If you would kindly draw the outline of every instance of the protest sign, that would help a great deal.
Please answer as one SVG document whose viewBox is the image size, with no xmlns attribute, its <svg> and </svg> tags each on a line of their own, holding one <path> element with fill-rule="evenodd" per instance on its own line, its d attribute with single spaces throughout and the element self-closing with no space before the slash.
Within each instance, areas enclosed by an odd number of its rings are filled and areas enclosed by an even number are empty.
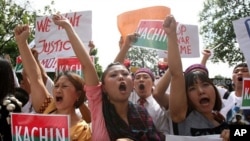
<svg viewBox="0 0 250 141">
<path fill-rule="evenodd" d="M 56 71 L 58 75 L 59 73 L 67 70 L 68 71 L 74 72 L 79 75 L 82 76 L 82 67 L 80 62 L 78 58 L 74 57 L 69 57 L 71 58 L 58 58 L 57 61 L 57 67 Z"/>
<path fill-rule="evenodd" d="M 43 140 L 52 141 L 56 140 L 65 141 L 70 141 L 69 130 L 69 116 L 67 115 L 53 115 L 47 114 L 49 115 L 41 114 L 34 114 L 16 113 L 12 113 L 11 116 L 12 141 L 38 141 Z"/>
<path fill-rule="evenodd" d="M 242 98 L 242 103 L 241 108 L 244 109 L 250 109 L 250 78 L 243 78 L 243 83 Z"/>
<path fill-rule="evenodd" d="M 147 7 L 139 9 L 129 11 L 122 13 L 121 14 L 117 16 L 117 23 L 118 29 L 124 40 L 126 36 L 128 34 L 134 33 L 137 27 L 140 20 L 145 19 L 157 20 L 161 20 L 165 19 L 166 16 L 170 14 L 170 8 L 165 6 L 154 6 L 150 7 Z"/>
<path fill-rule="evenodd" d="M 42 17 L 37 17 L 36 20 L 35 43 L 37 51 L 38 49 L 39 55 L 39 59 L 47 72 L 55 72 L 55 68 L 57 63 L 57 58 L 62 57 L 68 57 L 75 56 L 75 54 L 73 50 L 70 42 L 65 31 L 62 27 L 55 25 L 52 20 L 52 16 L 46 16 Z M 84 11 L 80 12 L 75 12 L 63 14 L 62 15 L 69 19 L 72 25 L 80 38 L 83 42 L 87 50 L 89 50 L 88 46 L 88 42 L 92 39 L 92 11 Z"/>
<path fill-rule="evenodd" d="M 141 20 L 138 25 L 136 32 L 141 35 L 140 36 L 137 41 L 133 45 L 133 46 L 147 48 L 151 49 L 160 50 L 164 53 L 167 49 L 167 36 L 162 26 L 164 21 L 162 20 Z M 198 57 L 200 56 L 199 45 L 198 26 L 194 25 L 190 25 L 178 23 L 177 28 L 177 34 L 179 50 L 182 58 L 191 58 Z"/>
<path fill-rule="evenodd" d="M 237 40 L 239 44 L 240 49 L 244 55 L 245 58 L 248 65 L 248 69 L 250 70 L 250 54 L 249 56 L 250 52 L 250 16 L 248 17 L 243 18 L 233 21 L 233 25 Z"/>
</svg>

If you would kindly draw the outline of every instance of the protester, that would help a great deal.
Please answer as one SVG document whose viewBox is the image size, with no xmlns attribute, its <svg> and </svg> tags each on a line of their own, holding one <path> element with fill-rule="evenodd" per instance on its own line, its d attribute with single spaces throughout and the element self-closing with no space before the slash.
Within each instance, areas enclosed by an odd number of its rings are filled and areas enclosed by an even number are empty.
<svg viewBox="0 0 250 141">
<path fill-rule="evenodd" d="M 228 112 L 232 107 L 234 104 L 234 98 L 228 90 L 228 89 L 222 87 L 217 85 L 215 85 L 219 93 L 222 100 L 222 107 L 220 111 L 220 112 L 225 118 L 228 116 L 226 116 Z M 196 69 L 198 69 L 198 65 L 199 66 L 205 69 L 199 69 L 201 71 L 205 70 L 207 71 L 203 71 L 208 75 L 209 78 L 209 71 L 206 67 L 207 60 L 208 60 L 210 56 L 211 58 L 212 52 L 212 51 L 208 49 L 204 49 L 202 52 L 203 56 L 201 61 L 201 65 L 197 64 L 196 65 Z M 195 66 L 193 65 L 191 66 L 189 67 L 191 68 L 193 66 Z M 203 65 L 205 66 L 202 66 Z"/>
<path fill-rule="evenodd" d="M 247 63 L 243 62 L 236 65 L 233 70 L 232 77 L 234 91 L 232 91 L 230 95 L 233 96 L 233 102 L 232 106 L 227 114 L 227 120 L 229 124 L 231 124 L 237 120 L 237 115 L 241 114 L 241 121 L 244 121 L 245 124 L 250 124 L 250 110 L 248 109 L 241 109 L 242 101 L 243 80 L 245 78 L 250 78 L 250 75 Z"/>
<path fill-rule="evenodd" d="M 182 117 L 186 116 L 183 112 L 185 111 L 185 98 L 182 103 L 176 102 L 176 99 L 182 99 L 182 98 L 185 93 L 185 89 L 180 89 L 185 87 L 184 79 L 182 69 L 180 54 L 178 48 L 176 30 L 176 23 L 174 18 L 172 15 L 168 15 L 164 21 L 163 27 L 168 38 L 167 47 L 168 45 L 168 55 L 167 53 L 168 59 L 168 69 L 165 73 L 160 79 L 156 85 L 154 90 L 153 93 L 154 97 L 161 106 L 167 108 L 165 109 L 169 109 L 170 117 L 167 117 L 171 120 L 173 117 L 175 121 L 179 121 L 179 120 L 175 115 Z M 168 89 L 170 83 L 171 83 L 170 88 L 170 95 L 165 94 L 167 89 Z M 172 127 L 171 121 L 169 126 Z M 172 129 L 170 127 L 171 131 L 172 133 Z M 166 120 L 168 120 L 167 118 L 166 116 Z M 172 101 L 170 99 L 171 97 Z"/>
<path fill-rule="evenodd" d="M 34 46 L 30 49 L 38 65 L 42 75 L 42 79 L 45 86 L 49 93 L 52 95 L 53 91 L 52 93 L 54 87 L 54 83 L 52 79 L 48 76 L 46 71 L 45 70 L 43 66 L 38 58 L 38 52 Z M 20 82 L 20 87 L 22 88 L 30 94 L 28 95 L 31 95 L 30 92 L 31 94 L 30 84 L 30 80 L 29 80 L 26 72 L 24 71 L 27 70 L 23 67 L 21 74 L 22 74 L 22 78 Z M 24 113 L 36 113 L 36 112 L 33 107 L 31 97 L 29 96 L 29 100 L 24 106 L 23 104 L 22 111 Z"/>
<path fill-rule="evenodd" d="M 172 44 L 167 46 L 169 47 L 168 54 L 168 62 L 169 70 L 171 75 L 171 79 L 175 78 L 175 80 L 171 80 L 171 84 L 169 102 L 169 107 L 170 117 L 173 122 L 173 133 L 176 135 L 190 136 L 194 136 L 214 134 L 221 134 L 222 137 L 227 140 L 229 139 L 229 130 L 224 130 L 228 127 L 223 116 L 218 112 L 220 111 L 222 102 L 218 92 L 214 85 L 208 77 L 208 73 L 206 68 L 200 64 L 198 65 L 196 64 L 189 67 L 185 71 L 183 76 L 182 69 L 180 57 L 177 42 L 176 27 L 176 23 L 175 18 L 171 16 L 166 19 L 164 29 L 170 39 L 167 40 L 172 42 Z M 157 87 L 156 85 L 155 91 L 164 91 L 163 87 Z M 157 85 L 163 86 L 167 81 L 159 81 Z M 176 73 L 179 75 L 172 75 Z M 204 71 L 200 71 L 201 68 Z"/>
<path fill-rule="evenodd" d="M 85 49 L 84 45 L 77 35 L 72 26 L 69 22 L 68 19 L 60 15 L 54 15 L 53 19 L 59 26 L 59 24 L 64 27 L 70 40 L 74 51 L 76 55 L 82 64 L 85 82 L 85 86 L 86 93 L 88 100 L 88 104 L 90 108 L 92 121 L 92 136 L 94 141 L 104 140 L 105 141 L 111 140 L 112 141 L 123 138 L 135 140 L 165 140 L 164 136 L 158 133 L 155 128 L 151 118 L 145 109 L 139 106 L 134 105 L 127 100 L 133 88 L 132 78 L 129 72 L 125 66 L 121 64 L 114 63 L 108 66 L 108 67 L 104 72 L 102 78 L 102 83 L 100 83 L 97 73 L 88 53 Z"/>
<path fill-rule="evenodd" d="M 21 111 L 22 103 L 17 99 L 16 99 L 14 95 L 15 91 L 15 82 L 12 68 L 9 62 L 6 60 L 2 58 L 0 58 L 0 140 L 3 141 L 10 141 L 12 140 L 11 131 L 11 124 L 10 126 L 11 121 L 10 117 L 11 117 L 10 113 L 15 112 L 20 113 Z"/>
<path fill-rule="evenodd" d="M 146 68 L 140 68 L 133 74 L 134 90 L 129 97 L 129 101 L 130 101 L 134 104 L 138 104 L 146 108 L 149 114 L 152 118 L 155 126 L 157 130 L 166 134 L 169 133 L 169 122 L 166 117 L 167 115 L 166 109 L 160 107 L 160 106 L 156 101 L 153 96 L 152 93 L 154 87 L 155 77 L 153 73 L 150 69 Z M 128 34 L 126 37 L 125 41 L 123 43 L 123 38 L 121 37 L 119 42 L 120 50 L 120 51 L 116 57 L 114 62 L 118 62 L 123 63 L 126 55 L 128 51 L 132 45 L 132 43 L 136 42 L 139 36 L 140 36 L 137 32 L 132 34 Z M 168 105 L 168 103 L 165 104 Z"/>
<path fill-rule="evenodd" d="M 14 30 L 15 37 L 22 60 L 23 65 L 27 74 L 28 78 L 30 81 L 31 96 L 32 100 L 32 104 L 34 108 L 37 113 L 54 114 L 70 115 L 70 136 L 71 140 L 84 141 L 92 140 L 91 137 L 91 131 L 89 126 L 84 119 L 89 120 L 89 119 L 87 108 L 84 103 L 85 97 L 85 91 L 83 90 L 84 82 L 82 78 L 78 75 L 72 72 L 67 71 L 62 73 L 56 77 L 54 82 L 53 97 L 51 95 L 44 85 L 42 74 L 40 69 L 31 51 L 28 46 L 27 40 L 30 32 L 29 29 L 29 25 L 17 25 Z M 77 107 L 83 108 L 83 110 L 87 112 L 82 113 L 83 119 L 79 118 L 75 111 Z M 53 18 L 53 20 L 56 25 L 60 25 L 56 19 Z M 73 43 L 75 41 L 69 38 Z M 72 43 L 72 47 L 73 46 L 76 45 Z M 67 26 L 61 25 L 63 27 Z"/>
</svg>

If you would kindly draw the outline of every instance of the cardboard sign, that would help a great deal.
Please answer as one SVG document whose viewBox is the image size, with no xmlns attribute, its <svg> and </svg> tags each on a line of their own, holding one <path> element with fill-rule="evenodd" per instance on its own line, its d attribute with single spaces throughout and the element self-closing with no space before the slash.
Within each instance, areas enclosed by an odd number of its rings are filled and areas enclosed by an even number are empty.
<svg viewBox="0 0 250 141">
<path fill-rule="evenodd" d="M 45 16 L 43 17 L 37 17 L 36 20 L 35 41 L 36 49 L 38 50 L 39 54 L 39 59 L 42 64 L 47 72 L 55 72 L 56 63 L 56 59 L 62 57 L 68 57 L 75 56 L 75 54 L 72 48 L 72 46 L 69 40 L 65 31 L 62 27 L 55 25 L 52 20 L 52 16 Z M 80 38 L 84 44 L 87 50 L 89 50 L 88 46 L 88 42 L 93 39 L 92 38 L 92 11 L 83 11 L 79 12 L 75 12 L 63 14 L 62 15 L 69 19 L 72 25 Z"/>
<path fill-rule="evenodd" d="M 239 44 L 240 49 L 244 55 L 244 59 L 245 58 L 248 65 L 248 69 L 250 70 L 250 54 L 249 56 L 250 52 L 250 16 L 243 18 L 233 21 L 233 25 L 237 40 Z"/>
<path fill-rule="evenodd" d="M 67 115 L 56 115 L 34 114 L 16 113 L 12 113 L 11 116 L 11 121 L 12 137 L 12 141 L 38 141 L 42 140 L 51 141 L 70 141 L 69 126 L 69 116 Z"/>
<path fill-rule="evenodd" d="M 125 12 L 118 15 L 117 20 L 117 25 L 120 33 L 124 40 L 126 35 L 135 32 L 136 29 L 140 20 L 145 19 L 159 20 L 163 20 L 163 19 L 172 12 L 169 11 L 171 11 L 169 7 L 163 6 L 154 6 L 150 7 L 147 7 L 130 11 Z"/>
</svg>

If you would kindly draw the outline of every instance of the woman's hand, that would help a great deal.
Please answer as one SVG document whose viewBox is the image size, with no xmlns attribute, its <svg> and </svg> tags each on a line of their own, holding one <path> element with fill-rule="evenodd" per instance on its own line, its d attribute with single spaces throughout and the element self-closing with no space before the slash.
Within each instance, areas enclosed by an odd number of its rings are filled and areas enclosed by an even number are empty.
<svg viewBox="0 0 250 141">
<path fill-rule="evenodd" d="M 220 137 L 221 137 L 223 141 L 230 141 L 230 130 L 228 129 L 224 129 L 221 134 Z"/>
</svg>

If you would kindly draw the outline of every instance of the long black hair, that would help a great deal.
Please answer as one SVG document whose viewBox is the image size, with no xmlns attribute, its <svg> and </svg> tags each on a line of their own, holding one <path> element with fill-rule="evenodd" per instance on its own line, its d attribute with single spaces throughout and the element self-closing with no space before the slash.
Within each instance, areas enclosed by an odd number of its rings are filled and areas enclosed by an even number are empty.
<svg viewBox="0 0 250 141">
<path fill-rule="evenodd" d="M 15 90 L 15 85 L 14 76 L 11 64 L 6 60 L 2 58 L 0 58 L 0 102 L 2 102 L 5 97 L 9 94 L 14 94 Z"/>
</svg>

